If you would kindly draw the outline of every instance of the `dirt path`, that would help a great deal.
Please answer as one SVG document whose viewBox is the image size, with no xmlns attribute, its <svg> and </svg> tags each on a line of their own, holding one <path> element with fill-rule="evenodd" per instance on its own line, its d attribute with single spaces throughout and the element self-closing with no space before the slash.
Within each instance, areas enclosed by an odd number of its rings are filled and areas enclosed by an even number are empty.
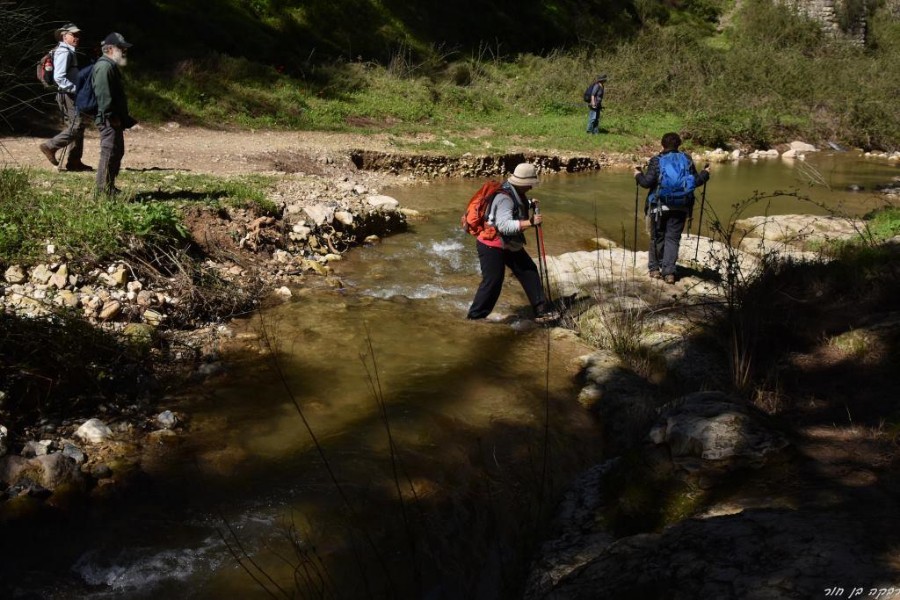
<svg viewBox="0 0 900 600">
<path fill-rule="evenodd" d="M 407 149 L 398 151 L 398 136 L 386 134 L 358 134 L 306 131 L 284 131 L 252 130 L 232 131 L 187 127 L 170 123 L 163 125 L 138 126 L 125 133 L 126 153 L 122 164 L 125 170 L 174 170 L 223 176 L 249 173 L 284 172 L 340 176 L 355 168 L 348 164 L 349 153 L 354 150 L 406 156 L 427 156 L 426 163 L 435 157 L 433 152 L 415 152 L 415 144 L 427 141 L 427 135 L 399 139 Z M 509 151 L 534 156 L 536 161 L 561 163 L 554 166 L 544 164 L 552 170 L 566 167 L 567 161 L 578 161 L 577 169 L 630 165 L 633 161 L 631 155 L 597 152 L 573 158 L 572 153 L 516 147 Z M 46 138 L 32 136 L 0 137 L 0 165 L 34 168 L 53 168 L 37 148 Z M 98 136 L 95 127 L 86 129 L 84 163 L 95 167 L 99 153 Z M 400 171 L 416 171 L 415 165 L 408 163 L 398 167 Z M 381 166 L 383 171 L 397 171 L 394 167 Z M 321 165 L 331 165 L 327 170 Z"/>
<path fill-rule="evenodd" d="M 122 168 L 146 170 L 175 170 L 218 175 L 229 175 L 272 171 L 272 161 L 266 159 L 269 154 L 290 152 L 311 157 L 335 157 L 353 149 L 391 151 L 387 135 L 362 135 L 319 132 L 263 131 L 223 131 L 168 125 L 139 127 L 125 132 L 126 153 Z M 45 138 L 24 136 L 0 138 L 0 164 L 37 168 L 53 168 L 39 151 L 38 146 Z M 84 162 L 92 166 L 96 165 L 99 152 L 97 131 L 90 126 L 86 132 Z"/>
</svg>

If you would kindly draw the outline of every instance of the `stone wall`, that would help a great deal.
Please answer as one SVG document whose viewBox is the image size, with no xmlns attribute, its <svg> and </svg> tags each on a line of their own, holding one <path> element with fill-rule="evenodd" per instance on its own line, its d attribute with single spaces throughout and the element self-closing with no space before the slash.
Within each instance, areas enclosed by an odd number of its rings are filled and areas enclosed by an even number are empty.
<svg viewBox="0 0 900 600">
<path fill-rule="evenodd" d="M 798 12 L 818 21 L 826 32 L 837 37 L 842 37 L 848 39 L 852 42 L 861 45 L 865 43 L 867 30 L 867 12 L 865 0 L 782 0 L 786 5 L 791 6 Z M 855 9 L 859 14 L 851 25 L 845 29 L 841 27 L 842 14 L 852 10 L 854 6 L 859 8 Z"/>
</svg>

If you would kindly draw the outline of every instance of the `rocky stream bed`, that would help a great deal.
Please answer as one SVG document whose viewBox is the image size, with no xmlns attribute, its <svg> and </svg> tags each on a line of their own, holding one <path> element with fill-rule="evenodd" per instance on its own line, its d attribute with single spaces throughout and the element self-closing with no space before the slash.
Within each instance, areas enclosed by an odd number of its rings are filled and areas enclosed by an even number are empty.
<svg viewBox="0 0 900 600">
<path fill-rule="evenodd" d="M 788 430 L 765 413 L 724 392 L 728 367 L 707 348 L 686 341 L 696 317 L 687 312 L 665 319 L 644 342 L 656 348 L 665 373 L 681 373 L 680 389 L 693 390 L 676 398 L 660 395 L 660 387 L 609 352 L 584 357 L 581 369 L 584 387 L 577 401 L 598 414 L 608 446 L 608 460 L 585 473 L 566 496 L 556 522 L 556 537 L 542 544 L 527 584 L 526 598 L 825 598 L 831 588 L 878 590 L 900 586 L 898 555 L 890 536 L 900 532 L 897 518 L 884 502 L 894 494 L 896 461 L 877 439 L 870 444 L 856 436 L 836 455 L 816 451 L 838 434 L 811 426 Z M 378 243 L 380 237 L 405 230 L 408 221 L 423 217 L 378 192 L 384 186 L 444 177 L 500 176 L 523 159 L 535 162 L 543 172 L 581 171 L 631 163 L 624 156 L 565 157 L 525 153 L 496 157 L 411 157 L 371 148 L 273 142 L 271 135 L 264 147 L 225 150 L 201 163 L 285 174 L 273 196 L 280 214 L 261 217 L 245 210 L 212 213 L 199 208 L 184 215 L 192 237 L 206 257 L 202 268 L 243 291 L 244 311 L 289 296 L 304 286 L 342 286 L 329 266 L 357 245 Z M 61 311 L 106 331 L 148 341 L 162 360 L 193 381 L 219 374 L 233 333 L 226 318 L 195 318 L 194 297 L 175 280 L 151 276 L 126 258 L 80 272 L 49 242 L 46 260 L 34 266 L 8 265 L 2 285 L 2 310 L 21 319 L 52 319 Z M 9 412 L 15 400 L 0 390 L 0 495 L 7 509 L 17 501 L 63 505 L 70 494 L 105 497 L 136 474 L 146 453 L 160 451 L 172 436 L 190 435 L 190 415 L 173 413 L 148 381 L 145 392 L 125 401 L 99 404 L 91 414 L 41 415 L 29 422 Z M 748 270 L 769 249 L 799 261 L 816 259 L 804 250 L 806 241 L 854 235 L 859 226 L 825 218 L 785 217 L 744 223 L 745 230 L 769 231 L 738 254 Z M 633 264 L 631 254 L 609 242 L 605 253 L 585 252 L 549 257 L 556 284 L 568 296 L 589 297 L 598 286 L 615 284 L 622 264 Z M 627 274 L 630 290 L 607 305 L 633 308 L 659 296 L 658 284 L 636 270 Z M 709 280 L 687 277 L 673 289 L 684 306 L 697 305 L 719 292 Z M 135 165 L 156 164 L 152 148 L 166 143 L 167 132 L 137 133 Z M 629 476 L 646 482 L 633 500 L 641 509 L 622 508 Z M 896 313 L 883 315 L 867 327 L 897 337 Z M 729 250 L 704 239 L 703 254 L 727 256 Z M 630 522 L 628 514 L 655 515 L 643 527 Z M 857 452 L 870 452 L 869 461 L 852 461 Z M 716 160 L 739 158 L 723 152 Z M 32 161 L 22 145 L 23 162 Z"/>
</svg>

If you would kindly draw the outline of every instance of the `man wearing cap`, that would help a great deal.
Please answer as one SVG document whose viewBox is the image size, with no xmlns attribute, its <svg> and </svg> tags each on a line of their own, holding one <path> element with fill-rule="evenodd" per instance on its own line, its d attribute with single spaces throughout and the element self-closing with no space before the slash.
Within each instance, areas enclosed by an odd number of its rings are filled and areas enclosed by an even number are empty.
<svg viewBox="0 0 900 600">
<path fill-rule="evenodd" d="M 607 80 L 607 75 L 603 74 L 597 76 L 590 89 L 589 113 L 587 129 L 587 133 L 592 134 L 599 134 L 599 125 L 602 108 L 602 104 L 604 93 L 604 84 Z"/>
<path fill-rule="evenodd" d="M 93 70 L 93 88 L 97 99 L 98 111 L 95 120 L 100 136 L 100 157 L 97 169 L 96 182 L 96 190 L 98 194 L 114 195 L 118 191 L 115 187 L 115 183 L 125 151 L 124 140 L 124 130 L 133 126 L 136 122 L 129 114 L 120 68 L 127 64 L 127 49 L 133 45 L 128 43 L 120 33 L 110 33 L 102 42 L 102 56 L 95 64 Z"/>
<path fill-rule="evenodd" d="M 529 214 L 530 207 L 537 204 L 537 200 L 529 200 L 525 195 L 539 181 L 533 164 L 523 163 L 518 165 L 491 202 L 486 213 L 486 223 L 496 229 L 497 235 L 490 235 L 491 228 L 486 228 L 478 238 L 476 243 L 482 276 L 482 280 L 467 315 L 469 319 L 482 319 L 490 314 L 499 298 L 504 280 L 507 265 L 521 284 L 538 319 L 549 320 L 555 316 L 546 300 L 537 267 L 524 248 L 525 242 L 524 230 L 538 226 L 542 223 L 542 214 Z"/>
<path fill-rule="evenodd" d="M 55 167 L 60 164 L 56 155 L 59 150 L 71 145 L 64 168 L 69 171 L 83 171 L 92 169 L 82 163 L 85 124 L 80 113 L 75 107 L 76 82 L 78 73 L 78 62 L 77 49 L 80 39 L 80 30 L 73 22 L 65 25 L 57 31 L 59 43 L 53 54 L 54 80 L 57 87 L 57 103 L 66 127 L 51 140 L 40 144 L 39 149 Z"/>
</svg>

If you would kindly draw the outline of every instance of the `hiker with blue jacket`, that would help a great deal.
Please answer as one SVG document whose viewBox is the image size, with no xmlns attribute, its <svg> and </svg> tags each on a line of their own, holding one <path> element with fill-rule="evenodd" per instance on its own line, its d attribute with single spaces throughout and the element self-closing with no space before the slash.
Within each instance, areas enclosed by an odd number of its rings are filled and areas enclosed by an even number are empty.
<svg viewBox="0 0 900 600">
<path fill-rule="evenodd" d="M 678 258 L 681 236 L 686 222 L 693 208 L 694 199 L 693 190 L 706 183 L 710 176 L 708 164 L 698 173 L 690 156 L 679 150 L 682 140 L 677 133 L 671 132 L 663 135 L 661 142 L 663 151 L 651 159 L 645 173 L 639 166 L 634 166 L 634 177 L 638 185 L 649 190 L 645 206 L 650 240 L 648 256 L 649 278 L 661 279 L 670 284 L 676 283 L 676 262 Z"/>
<path fill-rule="evenodd" d="M 519 281 L 533 308 L 538 321 L 550 321 L 560 316 L 552 310 L 545 297 L 541 280 L 537 267 L 525 249 L 526 240 L 523 231 L 537 227 L 542 223 L 542 216 L 538 211 L 530 212 L 538 201 L 527 198 L 526 193 L 539 182 L 534 164 L 522 163 L 517 166 L 491 202 L 487 210 L 486 222 L 497 231 L 497 236 L 480 236 L 476 244 L 482 275 L 482 279 L 467 315 L 467 319 L 483 319 L 491 313 L 500 296 L 507 266 Z"/>
<path fill-rule="evenodd" d="M 130 115 L 120 68 L 127 64 L 127 50 L 133 45 L 125 41 L 123 35 L 114 32 L 109 34 L 102 42 L 102 55 L 93 66 L 93 88 L 97 101 L 97 114 L 95 120 L 100 136 L 100 156 L 96 177 L 96 193 L 111 196 L 118 192 L 115 183 L 125 151 L 124 138 L 124 131 L 137 123 Z"/>
<path fill-rule="evenodd" d="M 72 145 L 64 166 L 66 171 L 91 171 L 90 167 L 82 163 L 85 124 L 80 113 L 75 106 L 76 85 L 79 68 L 77 51 L 82 31 L 73 23 L 68 23 L 57 31 L 58 44 L 53 53 L 53 82 L 57 87 L 56 101 L 65 124 L 65 128 L 53 138 L 39 145 L 40 150 L 52 165 L 59 166 L 58 151 Z"/>
</svg>

